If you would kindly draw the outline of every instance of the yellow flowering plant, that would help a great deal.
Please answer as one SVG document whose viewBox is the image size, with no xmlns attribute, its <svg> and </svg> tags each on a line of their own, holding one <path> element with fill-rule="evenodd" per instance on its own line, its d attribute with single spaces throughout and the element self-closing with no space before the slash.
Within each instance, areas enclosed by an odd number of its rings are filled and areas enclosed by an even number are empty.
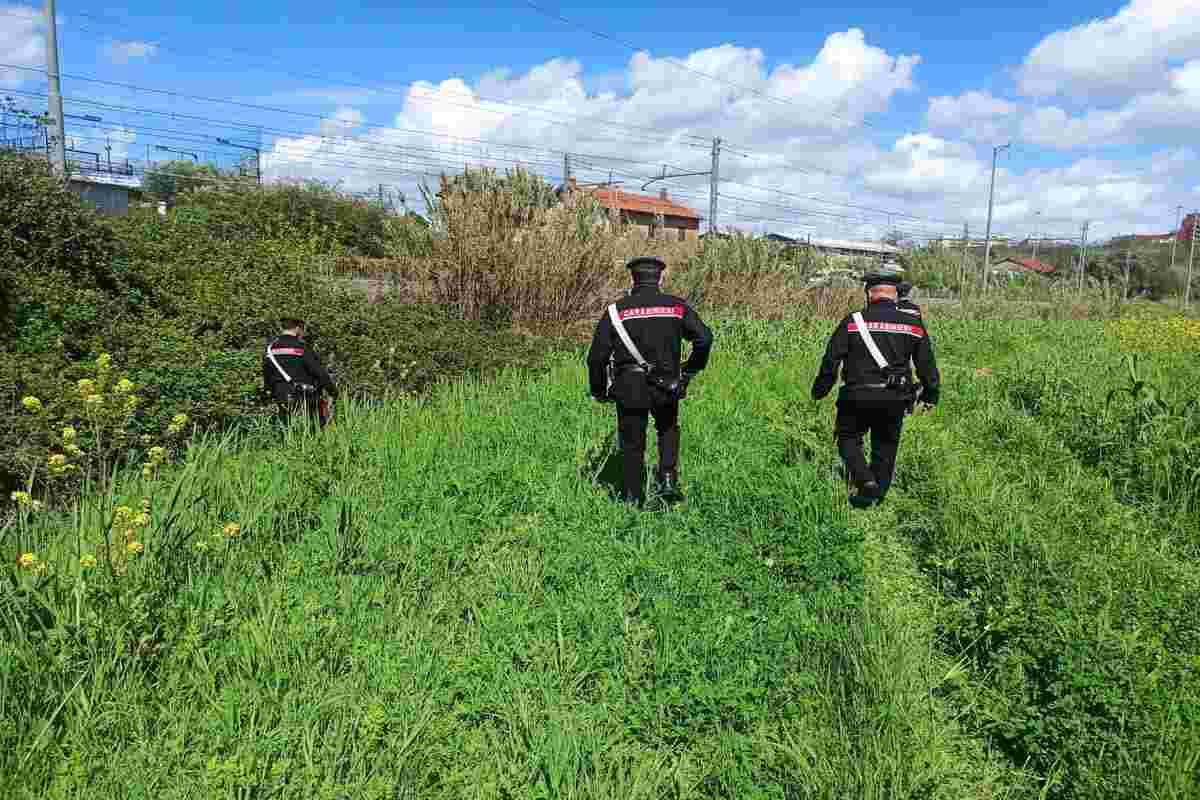
<svg viewBox="0 0 1200 800">
<path fill-rule="evenodd" d="M 102 353 L 90 366 L 86 376 L 76 380 L 56 396 L 49 398 L 25 395 L 21 402 L 24 413 L 21 422 L 26 440 L 37 443 L 22 455 L 33 475 L 61 482 L 88 473 L 99 479 L 101 491 L 108 485 L 119 455 L 137 449 L 147 453 L 140 468 L 143 479 L 152 481 L 171 458 L 165 441 L 181 437 L 190 421 L 186 414 L 176 413 L 157 437 L 139 431 L 138 417 L 143 404 L 135 383 L 129 376 L 120 374 L 110 354 Z"/>
</svg>

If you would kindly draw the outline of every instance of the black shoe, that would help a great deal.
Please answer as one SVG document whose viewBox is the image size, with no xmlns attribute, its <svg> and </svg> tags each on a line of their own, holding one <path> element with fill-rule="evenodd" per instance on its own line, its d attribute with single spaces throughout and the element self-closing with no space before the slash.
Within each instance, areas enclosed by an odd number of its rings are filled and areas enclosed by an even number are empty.
<svg viewBox="0 0 1200 800">
<path fill-rule="evenodd" d="M 849 500 L 850 504 L 855 508 L 864 509 L 876 504 L 882 500 L 880 487 L 878 483 L 874 481 L 867 481 L 859 486 L 857 493 L 850 495 Z"/>
<path fill-rule="evenodd" d="M 678 480 L 678 475 L 676 470 L 667 470 L 656 473 L 656 487 L 658 495 L 666 502 L 671 503 L 682 502 L 685 498 L 679 487 Z"/>
</svg>

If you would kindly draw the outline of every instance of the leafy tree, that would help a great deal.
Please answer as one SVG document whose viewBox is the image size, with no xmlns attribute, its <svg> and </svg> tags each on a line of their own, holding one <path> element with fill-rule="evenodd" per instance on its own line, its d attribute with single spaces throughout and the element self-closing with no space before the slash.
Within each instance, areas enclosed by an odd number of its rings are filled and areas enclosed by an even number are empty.
<svg viewBox="0 0 1200 800">
<path fill-rule="evenodd" d="M 188 160 L 172 160 L 158 165 L 152 170 L 148 170 L 143 181 L 143 191 L 150 196 L 173 205 L 181 193 L 214 184 L 214 179 L 222 179 L 222 172 L 213 164 L 198 164 Z"/>
</svg>

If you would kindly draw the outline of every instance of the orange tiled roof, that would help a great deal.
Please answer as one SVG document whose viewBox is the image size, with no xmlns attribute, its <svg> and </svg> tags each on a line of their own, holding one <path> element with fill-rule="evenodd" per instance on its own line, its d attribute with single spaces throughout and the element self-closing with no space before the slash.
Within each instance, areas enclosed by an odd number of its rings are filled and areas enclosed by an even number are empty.
<svg viewBox="0 0 1200 800">
<path fill-rule="evenodd" d="M 694 219 L 702 219 L 697 212 L 685 206 L 657 197 L 643 195 L 612 189 L 602 188 L 590 193 L 600 204 L 607 208 L 620 210 Z"/>
<path fill-rule="evenodd" d="M 1054 272 L 1056 268 L 1039 260 L 1033 259 L 1026 259 L 1010 258 L 1005 260 L 1009 260 L 1029 270 L 1046 274 Z"/>
</svg>

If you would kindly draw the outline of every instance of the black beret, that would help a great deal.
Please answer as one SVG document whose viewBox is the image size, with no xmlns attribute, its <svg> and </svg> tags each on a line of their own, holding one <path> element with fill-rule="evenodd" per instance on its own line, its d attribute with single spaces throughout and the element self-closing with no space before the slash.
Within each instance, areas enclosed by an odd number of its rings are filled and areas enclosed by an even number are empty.
<svg viewBox="0 0 1200 800">
<path fill-rule="evenodd" d="M 910 282 L 905 281 L 898 284 L 898 293 L 901 295 L 905 295 L 912 291 L 913 286 Z"/>
<path fill-rule="evenodd" d="M 656 257 L 645 256 L 632 259 L 626 265 L 626 269 L 631 271 L 654 270 L 661 272 L 666 269 L 666 264 L 660 259 Z"/>
<path fill-rule="evenodd" d="M 887 285 L 898 286 L 901 282 L 899 276 L 892 274 L 869 273 L 862 278 L 867 289 L 877 285 Z"/>
</svg>

